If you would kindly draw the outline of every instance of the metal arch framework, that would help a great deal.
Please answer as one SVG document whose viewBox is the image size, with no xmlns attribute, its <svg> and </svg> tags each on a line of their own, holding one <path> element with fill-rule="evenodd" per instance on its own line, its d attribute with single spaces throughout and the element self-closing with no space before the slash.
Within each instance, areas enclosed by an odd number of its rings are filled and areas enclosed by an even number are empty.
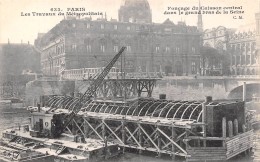
<svg viewBox="0 0 260 162">
<path fill-rule="evenodd" d="M 74 135 L 81 134 L 85 137 L 104 139 L 106 138 L 111 141 L 117 142 L 121 147 L 138 149 L 140 153 L 144 150 L 155 152 L 160 156 L 162 154 L 168 154 L 172 156 L 189 156 L 186 151 L 186 144 L 185 137 L 191 134 L 196 134 L 192 128 L 203 127 L 202 118 L 202 108 L 203 102 L 191 101 L 181 101 L 159 100 L 148 98 L 140 98 L 135 100 L 119 101 L 98 100 L 89 102 L 86 106 L 81 109 L 81 113 L 74 119 L 66 129 L 66 132 Z M 70 103 L 69 106 L 74 106 L 73 104 L 77 99 L 74 98 L 64 97 L 63 100 L 59 97 L 58 97 L 52 102 L 59 102 L 55 105 L 62 105 L 62 102 Z M 206 105 L 219 105 L 215 103 L 209 103 Z M 65 106 L 64 109 L 71 109 Z"/>
<path fill-rule="evenodd" d="M 202 103 L 195 101 L 170 101 L 162 100 L 146 99 L 142 98 L 131 102 L 123 102 L 119 103 L 115 102 L 97 101 L 92 101 L 84 107 L 82 109 L 83 112 L 93 112 L 98 113 L 115 114 L 120 115 L 144 117 L 163 118 L 167 118 L 177 120 L 183 120 L 200 121 L 200 115 L 202 111 Z M 74 108 L 79 98 L 74 98 L 66 96 L 55 96 L 51 101 L 49 106 L 58 108 L 62 109 L 66 109 L 70 110 Z"/>
</svg>

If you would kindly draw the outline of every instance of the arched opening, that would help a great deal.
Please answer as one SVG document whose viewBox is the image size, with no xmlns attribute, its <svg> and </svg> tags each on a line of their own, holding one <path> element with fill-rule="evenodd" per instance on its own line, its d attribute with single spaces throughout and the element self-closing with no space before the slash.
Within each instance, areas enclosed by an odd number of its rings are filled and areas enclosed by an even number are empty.
<svg viewBox="0 0 260 162">
<path fill-rule="evenodd" d="M 260 83 L 253 83 L 251 84 L 247 84 L 246 87 L 246 99 L 250 101 L 251 99 L 252 101 L 252 98 L 257 96 L 258 98 L 260 95 Z M 229 93 L 227 98 L 230 99 L 242 100 L 243 98 L 243 85 L 239 86 L 230 91 L 230 93 Z"/>
</svg>

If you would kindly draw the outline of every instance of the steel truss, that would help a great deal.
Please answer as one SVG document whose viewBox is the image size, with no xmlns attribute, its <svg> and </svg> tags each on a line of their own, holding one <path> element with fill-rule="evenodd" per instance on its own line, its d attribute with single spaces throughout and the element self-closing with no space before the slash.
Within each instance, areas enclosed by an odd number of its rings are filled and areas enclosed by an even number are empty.
<svg viewBox="0 0 260 162">
<path fill-rule="evenodd" d="M 157 80 L 158 79 L 107 79 L 102 82 L 102 83 L 98 88 L 95 93 L 94 96 L 96 98 L 100 98 L 105 99 L 109 98 L 124 97 L 125 99 L 130 98 L 141 97 L 145 92 L 147 97 L 151 97 L 153 89 Z M 51 107 L 68 109 L 72 109 L 75 105 L 79 98 L 72 97 L 68 96 L 53 96 L 55 97 L 51 97 L 45 105 Z M 85 102 L 84 100 L 83 103 Z"/>
</svg>

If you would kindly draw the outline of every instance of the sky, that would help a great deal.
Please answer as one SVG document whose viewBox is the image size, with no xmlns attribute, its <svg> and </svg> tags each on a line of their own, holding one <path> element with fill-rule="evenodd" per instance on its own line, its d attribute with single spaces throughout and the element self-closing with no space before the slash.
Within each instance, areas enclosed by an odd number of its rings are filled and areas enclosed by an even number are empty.
<svg viewBox="0 0 260 162">
<path fill-rule="evenodd" d="M 64 18 L 63 16 L 32 16 L 32 12 L 45 13 L 51 12 L 51 8 L 60 8 L 63 12 L 69 8 L 85 8 L 85 11 L 106 13 L 108 20 L 111 18 L 118 19 L 118 11 L 123 0 L 0 0 L 0 43 L 7 43 L 9 38 L 10 43 L 28 43 L 32 44 L 37 37 L 37 33 L 46 33 Z M 234 10 L 239 11 L 245 11 L 241 14 L 202 14 L 204 29 L 216 27 L 221 25 L 230 28 L 238 28 L 241 26 L 249 26 L 246 24 L 252 24 L 250 26 L 255 23 L 255 13 L 260 11 L 259 9 L 260 5 L 259 0 L 200 0 L 201 5 L 204 7 L 225 7 L 242 7 L 242 10 Z M 172 14 L 164 14 L 165 11 L 173 11 L 168 9 L 168 7 L 190 7 L 191 10 L 193 6 L 198 6 L 199 0 L 148 0 L 152 13 L 153 22 L 157 23 L 161 23 L 168 18 L 175 23 L 179 21 L 185 21 L 187 25 L 193 26 L 197 26 L 197 15 L 195 14 L 186 15 Z M 100 16 L 92 16 L 92 19 L 100 18 Z M 30 13 L 30 16 L 21 16 L 26 14 L 24 13 Z M 242 20 L 237 18 L 242 15 Z"/>
</svg>

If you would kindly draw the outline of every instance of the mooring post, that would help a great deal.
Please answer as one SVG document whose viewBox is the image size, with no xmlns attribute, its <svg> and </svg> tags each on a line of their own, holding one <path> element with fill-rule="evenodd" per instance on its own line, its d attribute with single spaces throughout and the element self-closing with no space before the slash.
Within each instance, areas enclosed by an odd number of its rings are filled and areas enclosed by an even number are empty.
<svg viewBox="0 0 260 162">
<path fill-rule="evenodd" d="M 242 126 L 242 130 L 244 134 L 246 131 L 246 127 L 244 123 Z"/>
<path fill-rule="evenodd" d="M 226 126 L 226 117 L 223 117 L 222 120 L 222 137 L 225 138 L 226 138 L 227 133 L 225 132 L 227 131 Z M 225 142 L 224 140 L 222 146 L 224 147 L 225 146 Z"/>
<path fill-rule="evenodd" d="M 230 139 L 232 136 L 233 138 L 233 122 L 232 121 L 228 121 L 228 129 Z"/>
<path fill-rule="evenodd" d="M 238 120 L 236 118 L 233 123 L 234 125 L 234 135 L 238 135 Z"/>
</svg>

